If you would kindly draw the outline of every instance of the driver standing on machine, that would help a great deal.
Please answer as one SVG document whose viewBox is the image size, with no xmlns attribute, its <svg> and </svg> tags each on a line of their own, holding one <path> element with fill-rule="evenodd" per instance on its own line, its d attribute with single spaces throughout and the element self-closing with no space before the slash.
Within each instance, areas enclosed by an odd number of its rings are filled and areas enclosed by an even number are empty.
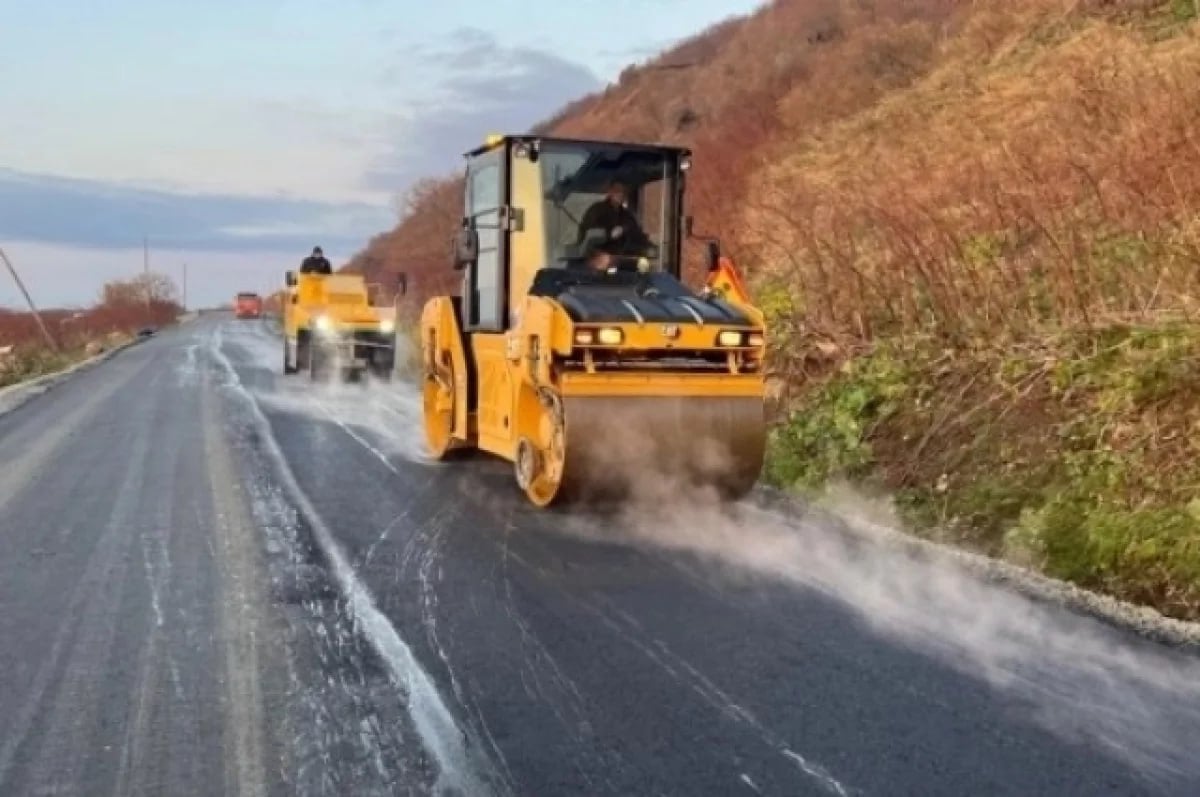
<svg viewBox="0 0 1200 797">
<path fill-rule="evenodd" d="M 332 268 L 329 260 L 323 254 L 322 248 L 318 246 L 313 249 L 312 254 L 303 260 L 300 269 L 300 273 L 311 273 L 328 275 L 332 273 Z"/>
<path fill-rule="evenodd" d="M 626 206 L 627 186 L 619 180 L 614 179 L 607 185 L 605 198 L 596 202 L 587 209 L 579 225 L 578 242 L 582 242 L 588 230 L 595 229 L 604 229 L 606 242 L 612 247 L 612 253 L 639 254 L 650 242 L 633 213 Z"/>
</svg>

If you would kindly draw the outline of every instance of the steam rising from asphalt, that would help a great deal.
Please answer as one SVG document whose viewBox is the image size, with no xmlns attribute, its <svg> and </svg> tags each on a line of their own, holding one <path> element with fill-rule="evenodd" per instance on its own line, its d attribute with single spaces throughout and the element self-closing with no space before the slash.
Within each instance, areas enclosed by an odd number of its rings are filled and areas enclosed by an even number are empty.
<svg viewBox="0 0 1200 797">
<path fill-rule="evenodd" d="M 398 380 L 388 383 L 366 374 L 358 383 L 344 383 L 335 379 L 313 384 L 306 373 L 286 377 L 278 376 L 269 390 L 254 390 L 255 397 L 263 406 L 312 419 L 323 423 L 333 421 L 351 433 L 369 435 L 371 447 L 389 456 L 398 456 L 415 461 L 425 461 L 421 398 L 414 385 Z M 251 353 L 256 365 L 279 374 L 282 357 L 281 339 L 259 324 L 252 324 L 231 340 Z"/>
<path fill-rule="evenodd" d="M 826 512 L 784 513 L 750 502 L 722 507 L 712 492 L 688 484 L 631 455 L 623 460 L 637 489 L 633 501 L 614 518 L 570 518 L 568 532 L 608 543 L 619 541 L 691 553 L 727 566 L 735 578 L 767 577 L 819 592 L 852 609 L 877 633 L 945 662 L 1031 705 L 1039 723 L 1067 739 L 1095 744 L 1161 783 L 1200 784 L 1200 758 L 1196 754 L 1200 731 L 1200 658 L 1155 645 L 1047 603 L 1039 603 L 974 574 L 947 557 L 905 542 L 888 510 L 849 491 L 834 499 Z M 611 428 L 607 441 L 613 451 L 635 453 L 641 445 L 634 430 Z"/>
<path fill-rule="evenodd" d="M 748 504 L 722 510 L 705 494 L 684 491 L 688 500 L 641 502 L 612 524 L 575 523 L 574 532 L 611 542 L 615 535 L 629 542 L 691 552 L 734 567 L 743 574 L 755 573 L 797 584 L 829 596 L 854 610 L 877 632 L 944 661 L 1034 705 L 1039 722 L 1069 739 L 1095 742 L 1153 778 L 1200 782 L 1196 744 L 1200 737 L 1200 660 L 1139 641 L 1098 623 L 1028 599 L 1008 589 L 990 584 L 954 565 L 892 546 L 867 507 L 844 501 L 836 508 L 852 527 L 839 529 L 828 517 L 795 518 Z"/>
<path fill-rule="evenodd" d="M 848 607 L 878 634 L 934 657 L 1030 705 L 1039 723 L 1069 739 L 1095 744 L 1161 783 L 1200 783 L 1200 757 L 1196 757 L 1196 740 L 1200 740 L 1200 659 L 1158 647 L 980 578 L 952 561 L 895 543 L 897 526 L 886 510 L 851 492 L 830 506 L 837 519 L 813 511 L 803 515 L 773 511 L 748 501 L 733 507 L 719 505 L 714 494 L 659 469 L 644 453 L 647 444 L 640 430 L 619 423 L 604 427 L 610 467 L 623 469 L 635 493 L 633 502 L 616 517 L 569 516 L 563 523 L 566 532 L 607 543 L 616 541 L 694 554 L 727 567 L 738 578 L 769 578 L 818 592 Z M 275 389 L 256 396 L 260 402 L 369 433 L 373 444 L 390 454 L 425 461 L 420 398 L 409 384 L 312 386 L 302 374 L 295 386 L 276 380 Z M 279 339 L 264 333 L 238 337 L 269 369 L 278 370 Z M 691 440 L 697 451 L 712 448 L 703 440 Z"/>
</svg>

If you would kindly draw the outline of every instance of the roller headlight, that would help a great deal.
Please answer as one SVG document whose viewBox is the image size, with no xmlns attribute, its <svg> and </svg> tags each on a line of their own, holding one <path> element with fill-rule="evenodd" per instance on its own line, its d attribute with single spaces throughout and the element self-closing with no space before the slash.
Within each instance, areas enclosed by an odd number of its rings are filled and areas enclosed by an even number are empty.
<svg viewBox="0 0 1200 797">
<path fill-rule="evenodd" d="M 623 340 L 623 331 L 617 327 L 603 327 L 596 329 L 577 329 L 574 334 L 574 342 L 579 345 L 591 345 L 596 344 L 612 346 L 621 344 Z"/>
<path fill-rule="evenodd" d="M 763 347 L 765 340 L 763 333 L 750 333 L 747 337 L 747 345 L 753 347 Z"/>
<path fill-rule="evenodd" d="M 395 321 L 391 319 L 385 319 L 380 321 L 380 331 L 386 334 L 389 334 L 395 331 Z"/>
<path fill-rule="evenodd" d="M 599 343 L 606 345 L 619 345 L 623 340 L 623 334 L 621 329 L 613 327 L 606 327 L 598 330 L 597 337 Z"/>
<path fill-rule="evenodd" d="M 318 331 L 323 333 L 327 333 L 333 330 L 333 321 L 328 316 L 323 315 L 316 317 L 315 324 Z"/>
<path fill-rule="evenodd" d="M 717 345 L 724 347 L 737 347 L 743 345 L 743 332 L 736 330 L 721 330 L 717 337 Z"/>
</svg>

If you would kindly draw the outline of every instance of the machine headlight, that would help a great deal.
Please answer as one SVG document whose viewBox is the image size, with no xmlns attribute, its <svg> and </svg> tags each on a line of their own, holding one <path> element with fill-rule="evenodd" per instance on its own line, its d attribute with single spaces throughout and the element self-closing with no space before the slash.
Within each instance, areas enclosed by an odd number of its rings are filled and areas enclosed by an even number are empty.
<svg viewBox="0 0 1200 797">
<path fill-rule="evenodd" d="M 753 347 L 763 347 L 765 340 L 763 333 L 750 333 L 747 337 L 747 345 Z"/>
<path fill-rule="evenodd" d="M 610 327 L 606 327 L 598 330 L 597 337 L 599 343 L 607 345 L 619 345 L 623 340 L 623 333 L 620 328 Z"/>
<path fill-rule="evenodd" d="M 743 345 L 743 332 L 735 330 L 723 330 L 718 333 L 717 342 L 719 346 L 728 347 L 737 347 Z"/>
<path fill-rule="evenodd" d="M 326 333 L 332 331 L 333 327 L 333 321 L 328 316 L 322 315 L 315 318 L 315 324 L 318 331 Z"/>
<path fill-rule="evenodd" d="M 389 334 L 395 331 L 395 321 L 391 319 L 385 319 L 380 321 L 380 331 L 386 334 Z"/>
<path fill-rule="evenodd" d="M 620 345 L 623 341 L 623 331 L 617 327 L 603 327 L 596 329 L 577 329 L 574 334 L 574 342 L 579 345 L 591 345 L 597 343 L 603 345 Z"/>
</svg>

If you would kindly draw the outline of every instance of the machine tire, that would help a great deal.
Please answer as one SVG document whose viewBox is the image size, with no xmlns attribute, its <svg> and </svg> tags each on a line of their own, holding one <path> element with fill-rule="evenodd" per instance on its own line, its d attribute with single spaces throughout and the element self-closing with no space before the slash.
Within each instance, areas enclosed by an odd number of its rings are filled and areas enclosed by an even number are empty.
<svg viewBox="0 0 1200 797">
<path fill-rule="evenodd" d="M 426 373 L 422 385 L 423 409 L 423 422 L 426 442 L 430 455 L 436 460 L 447 460 L 455 448 L 453 434 L 455 407 L 455 388 L 452 368 L 438 367 L 441 381 Z"/>
<path fill-rule="evenodd" d="M 530 502 L 543 509 L 565 503 L 566 493 L 563 489 L 563 483 L 566 440 L 562 420 L 562 405 L 557 393 L 547 393 L 541 401 L 543 418 L 533 438 L 522 436 L 519 440 L 513 463 L 516 481 Z"/>
<path fill-rule="evenodd" d="M 327 355 L 321 351 L 319 347 L 311 347 L 311 343 L 308 353 L 310 380 L 317 382 L 324 381 L 328 375 L 329 367 L 327 361 Z"/>
<path fill-rule="evenodd" d="M 304 332 L 300 332 L 297 337 L 296 356 L 296 371 L 309 370 L 311 366 L 311 344 L 307 334 Z"/>
<path fill-rule="evenodd" d="M 285 337 L 283 345 L 283 373 L 286 375 L 291 375 L 297 373 L 298 369 L 292 366 L 290 362 L 291 348 L 289 343 Z"/>
<path fill-rule="evenodd" d="M 372 361 L 370 368 L 372 376 L 377 379 L 390 382 L 395 369 L 395 351 L 394 350 L 387 350 L 385 355 Z"/>
</svg>

